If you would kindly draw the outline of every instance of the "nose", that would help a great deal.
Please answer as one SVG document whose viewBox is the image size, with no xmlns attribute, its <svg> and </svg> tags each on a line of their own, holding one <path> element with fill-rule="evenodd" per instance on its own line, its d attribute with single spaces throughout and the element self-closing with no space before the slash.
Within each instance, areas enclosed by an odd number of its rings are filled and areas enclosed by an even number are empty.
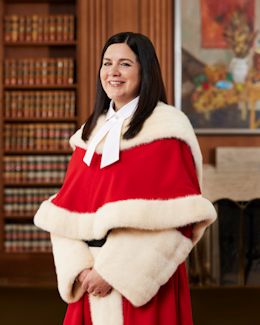
<svg viewBox="0 0 260 325">
<path fill-rule="evenodd" d="M 118 66 L 114 64 L 115 65 L 111 65 L 110 68 L 109 74 L 112 76 L 116 76 L 120 75 L 120 72 Z"/>
</svg>

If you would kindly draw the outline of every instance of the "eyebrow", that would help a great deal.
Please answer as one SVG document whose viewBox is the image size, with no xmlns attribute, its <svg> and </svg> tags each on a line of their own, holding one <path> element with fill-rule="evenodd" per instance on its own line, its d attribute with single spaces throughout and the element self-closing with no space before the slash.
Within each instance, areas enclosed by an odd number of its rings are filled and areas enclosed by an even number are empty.
<svg viewBox="0 0 260 325">
<path fill-rule="evenodd" d="M 119 62 L 124 61 L 130 61 L 132 63 L 136 63 L 134 61 L 128 58 L 121 58 L 120 57 Z M 110 61 L 112 60 L 109 58 L 105 58 L 104 56 L 103 60 Z"/>
</svg>

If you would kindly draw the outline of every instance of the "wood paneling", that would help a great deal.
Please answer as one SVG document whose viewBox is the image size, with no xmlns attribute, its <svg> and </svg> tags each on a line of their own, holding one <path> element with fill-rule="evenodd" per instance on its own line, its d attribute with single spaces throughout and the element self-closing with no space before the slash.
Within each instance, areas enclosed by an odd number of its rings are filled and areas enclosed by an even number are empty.
<svg viewBox="0 0 260 325">
<path fill-rule="evenodd" d="M 237 135 L 199 135 L 198 137 L 199 143 L 201 147 L 203 158 L 204 163 L 211 164 L 215 164 L 215 148 L 218 147 L 228 147 L 232 146 L 237 147 L 241 146 L 242 147 L 259 147 L 260 145 L 260 135 L 249 135 L 245 136 Z"/>
<path fill-rule="evenodd" d="M 172 103 L 173 99 L 173 59 L 172 55 L 173 47 L 173 7 L 172 1 L 166 0 L 140 0 L 140 32 L 146 35 L 150 38 L 154 45 L 160 62 L 162 73 L 166 88 L 169 103 Z"/>
<path fill-rule="evenodd" d="M 79 93 L 80 102 L 79 103 L 79 122 L 82 124 L 90 114 L 93 108 L 96 89 L 96 80 L 99 67 L 101 50 L 108 36 L 108 21 L 107 19 L 109 2 L 105 0 L 90 0 L 88 1 L 79 1 L 78 10 L 79 24 L 78 28 L 79 46 L 79 53 L 78 58 L 79 62 L 78 77 L 80 86 Z"/>
<path fill-rule="evenodd" d="M 118 0 L 110 0 L 108 8 L 108 24 L 109 36 L 121 32 L 131 31 L 132 32 L 140 32 L 140 18 L 139 3 L 142 1 L 136 0 L 124 0 L 126 1 Z"/>
</svg>

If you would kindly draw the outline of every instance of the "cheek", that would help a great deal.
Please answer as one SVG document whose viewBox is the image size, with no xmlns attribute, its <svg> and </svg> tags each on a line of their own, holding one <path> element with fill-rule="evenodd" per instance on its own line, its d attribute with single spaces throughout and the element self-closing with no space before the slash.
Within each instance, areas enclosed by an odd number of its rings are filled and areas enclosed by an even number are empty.
<svg viewBox="0 0 260 325">
<path fill-rule="evenodd" d="M 107 74 L 105 70 L 103 69 L 105 68 L 101 68 L 100 73 L 100 78 L 101 80 L 105 80 Z"/>
<path fill-rule="evenodd" d="M 101 68 L 100 73 L 100 78 L 102 86 L 104 87 L 106 78 L 106 74 Z"/>
</svg>

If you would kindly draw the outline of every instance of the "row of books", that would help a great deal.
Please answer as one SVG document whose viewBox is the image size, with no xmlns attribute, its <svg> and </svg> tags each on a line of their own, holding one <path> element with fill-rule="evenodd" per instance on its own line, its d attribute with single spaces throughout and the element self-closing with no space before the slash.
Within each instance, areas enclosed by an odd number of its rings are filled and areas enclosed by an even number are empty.
<svg viewBox="0 0 260 325">
<path fill-rule="evenodd" d="M 63 150 L 70 149 L 69 140 L 71 136 L 75 131 L 75 124 L 71 123 L 41 123 L 29 124 L 27 123 L 19 124 L 6 123 L 4 127 L 4 138 L 5 150 Z"/>
<path fill-rule="evenodd" d="M 41 202 L 47 199 L 53 195 L 58 192 L 59 188 L 5 188 L 4 193 L 4 211 L 5 215 L 11 215 L 19 217 L 19 216 L 23 216 L 31 214 L 32 217 L 39 206 Z"/>
<path fill-rule="evenodd" d="M 46 118 L 50 117 L 63 118 L 71 118 L 75 116 L 75 107 L 76 97 L 74 91 L 5 91 L 4 97 L 5 117 L 8 118 L 18 117 L 37 118 Z"/>
<path fill-rule="evenodd" d="M 73 15 L 47 15 L 49 16 L 37 15 L 28 16 L 20 15 L 8 15 L 4 17 L 4 38 L 6 42 L 15 42 L 19 41 L 22 42 L 26 41 L 31 42 L 54 41 L 73 41 L 75 38 L 75 19 Z"/>
<path fill-rule="evenodd" d="M 15 60 L 17 59 L 6 59 L 4 62 L 4 84 L 7 85 L 72 85 L 74 82 L 74 60 L 70 58 L 40 58 L 38 59 L 30 58 Z"/>
<path fill-rule="evenodd" d="M 35 252 L 37 253 L 42 252 L 51 252 L 51 243 L 49 233 L 41 230 L 31 224 L 5 224 L 5 234 L 4 247 L 6 252 L 10 253 L 14 253 Z"/>
<path fill-rule="evenodd" d="M 22 182 L 49 183 L 60 183 L 63 181 L 65 173 L 70 156 L 68 155 L 46 155 L 24 156 L 13 156 L 4 156 L 4 178 L 5 182 L 16 183 Z"/>
</svg>

